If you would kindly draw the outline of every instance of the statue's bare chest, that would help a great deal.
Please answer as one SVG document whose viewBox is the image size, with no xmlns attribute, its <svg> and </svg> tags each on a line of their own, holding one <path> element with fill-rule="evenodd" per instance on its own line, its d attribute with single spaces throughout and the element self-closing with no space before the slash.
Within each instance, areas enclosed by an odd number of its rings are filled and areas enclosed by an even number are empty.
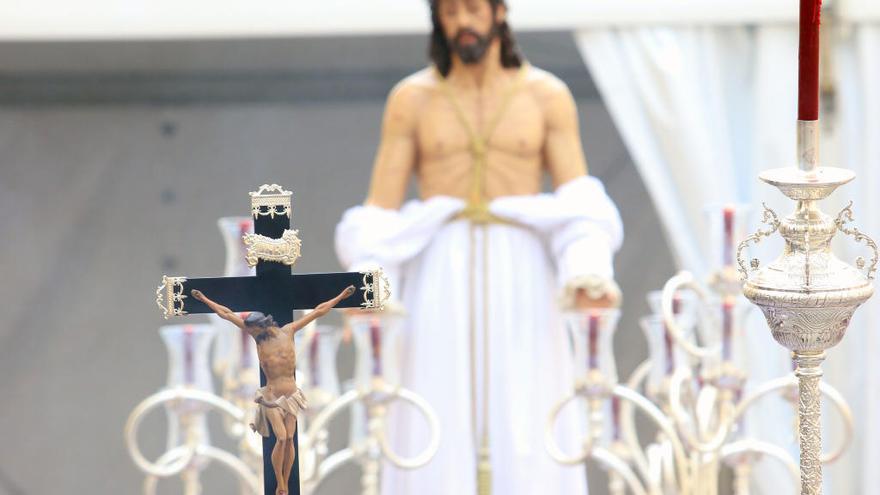
<svg viewBox="0 0 880 495">
<path fill-rule="evenodd" d="M 542 110 L 528 92 L 520 91 L 508 100 L 501 95 L 480 98 L 476 93 L 457 95 L 458 108 L 444 93 L 438 91 L 426 104 L 418 119 L 417 136 L 419 155 L 430 161 L 473 151 L 474 141 L 489 139 L 483 143 L 489 152 L 500 152 L 527 157 L 540 153 L 545 135 L 545 124 Z"/>
<path fill-rule="evenodd" d="M 261 366 L 267 375 L 278 374 L 292 374 L 295 369 L 296 363 L 296 358 L 294 341 L 291 336 L 280 333 L 278 335 L 261 340 L 257 344 L 258 355 Z"/>
</svg>

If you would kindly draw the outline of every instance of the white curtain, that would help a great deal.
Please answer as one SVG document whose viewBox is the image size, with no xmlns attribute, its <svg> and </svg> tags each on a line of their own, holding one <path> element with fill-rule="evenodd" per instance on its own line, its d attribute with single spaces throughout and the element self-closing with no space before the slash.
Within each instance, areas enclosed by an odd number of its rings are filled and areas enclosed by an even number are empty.
<svg viewBox="0 0 880 495">
<path fill-rule="evenodd" d="M 596 30 L 576 33 L 576 41 L 601 95 L 651 195 L 680 268 L 705 276 L 720 260 L 709 260 L 702 209 L 707 203 L 732 202 L 760 205 L 764 200 L 782 216 L 794 208 L 776 189 L 757 181 L 759 170 L 793 165 L 795 157 L 796 83 L 797 38 L 795 26 L 769 26 L 765 27 L 652 27 Z M 792 370 L 786 351 L 773 341 L 758 310 L 747 332 L 750 380 L 755 384 L 784 374 Z M 749 435 L 789 447 L 796 456 L 791 407 L 780 399 L 761 403 L 747 419 Z M 759 465 L 754 484 L 759 493 L 778 495 L 795 492 L 790 478 L 781 467 L 768 461 Z M 780 252 L 781 243 L 765 243 L 757 254 L 766 261 Z"/>
<path fill-rule="evenodd" d="M 841 31 L 834 58 L 838 103 L 839 141 L 841 165 L 856 172 L 857 178 L 853 184 L 844 187 L 835 195 L 854 201 L 857 227 L 877 239 L 880 235 L 880 24 L 852 25 Z M 877 323 L 880 319 L 880 295 L 876 295 L 857 313 L 843 343 L 829 354 L 827 375 L 841 390 L 853 406 L 857 433 L 854 448 L 835 479 L 847 484 L 836 488 L 835 493 L 876 493 L 880 482 L 880 393 L 880 337 L 877 333 Z M 851 262 L 858 254 L 870 259 L 864 247 L 858 248 L 849 240 L 838 240 L 843 259 Z"/>
</svg>

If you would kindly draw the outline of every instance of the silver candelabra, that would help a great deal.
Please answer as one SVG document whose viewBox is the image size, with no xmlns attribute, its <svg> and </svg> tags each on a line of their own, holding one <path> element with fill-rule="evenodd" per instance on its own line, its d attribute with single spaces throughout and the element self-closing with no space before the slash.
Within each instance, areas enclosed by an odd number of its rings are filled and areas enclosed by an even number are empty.
<svg viewBox="0 0 880 495">
<path fill-rule="evenodd" d="M 785 448 L 750 436 L 743 419 L 746 412 L 767 395 L 779 394 L 793 404 L 798 401 L 798 380 L 792 374 L 746 388 L 748 376 L 742 361 L 746 356 L 744 328 L 750 306 L 743 296 L 734 258 L 737 232 L 744 229 L 745 207 L 728 206 L 712 209 L 710 231 L 719 233 L 714 251 L 720 251 L 721 267 L 713 272 L 704 286 L 689 272 L 682 272 L 668 281 L 662 291 L 648 295 L 653 314 L 640 320 L 649 342 L 650 358 L 637 367 L 625 384 L 617 383 L 613 345 L 618 309 L 570 312 L 566 317 L 577 375 L 575 391 L 553 406 L 547 428 L 546 443 L 549 454 L 558 462 L 571 465 L 594 461 L 607 470 L 610 494 L 693 495 L 717 495 L 723 465 L 732 468 L 734 494 L 748 495 L 754 465 L 763 458 L 775 459 L 786 467 L 794 482 L 798 483 L 798 465 Z M 837 391 L 817 380 L 815 394 L 824 394 L 836 408 L 845 426 L 843 437 L 833 449 L 817 456 L 817 463 L 831 463 L 844 452 L 852 437 L 852 419 L 849 407 Z M 554 428 L 561 414 L 585 412 L 587 434 L 580 445 L 563 447 L 558 443 Z M 635 410 L 643 413 L 656 428 L 656 434 L 644 443 L 636 433 Z M 568 406 L 575 402 L 583 402 L 581 411 Z"/>
<path fill-rule="evenodd" d="M 399 385 L 400 342 L 402 317 L 393 311 L 384 311 L 380 313 L 351 315 L 347 317 L 354 339 L 356 352 L 354 386 L 348 391 L 328 403 L 313 416 L 307 430 L 307 442 L 320 442 L 325 437 L 330 421 L 347 410 L 352 414 L 352 432 L 348 446 L 328 456 L 327 449 L 320 447 L 307 449 L 309 457 L 302 468 L 304 489 L 308 494 L 336 470 L 350 462 L 361 466 L 361 494 L 366 495 L 379 495 L 382 459 L 401 469 L 416 469 L 428 463 L 438 450 L 440 438 L 439 421 L 432 407 L 421 397 Z M 389 444 L 386 434 L 389 407 L 396 402 L 414 407 L 424 415 L 432 436 L 421 454 L 408 458 L 397 454 Z"/>
</svg>

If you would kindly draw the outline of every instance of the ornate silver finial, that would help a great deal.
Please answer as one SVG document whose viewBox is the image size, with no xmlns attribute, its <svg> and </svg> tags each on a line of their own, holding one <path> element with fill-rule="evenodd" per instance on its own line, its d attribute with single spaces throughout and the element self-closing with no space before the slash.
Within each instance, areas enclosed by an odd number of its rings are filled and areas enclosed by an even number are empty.
<svg viewBox="0 0 880 495">
<path fill-rule="evenodd" d="M 292 191 L 284 190 L 279 184 L 264 184 L 255 192 L 250 192 L 252 215 L 256 218 L 259 216 L 269 216 L 273 218 L 276 215 L 285 215 L 290 216 Z"/>
<path fill-rule="evenodd" d="M 390 283 L 381 268 L 373 271 L 362 272 L 363 278 L 363 285 L 360 289 L 364 291 L 364 302 L 360 303 L 363 309 L 380 310 L 384 310 L 386 304 L 390 299 L 391 296 Z"/>
<path fill-rule="evenodd" d="M 162 281 L 156 291 L 157 298 L 156 300 L 157 304 L 162 311 L 165 319 L 167 319 L 171 316 L 181 316 L 187 314 L 184 308 L 184 299 L 188 297 L 183 293 L 183 285 L 187 277 L 173 277 L 163 276 Z"/>
<path fill-rule="evenodd" d="M 293 266 L 301 255 L 301 241 L 298 236 L 298 231 L 286 229 L 280 239 L 273 239 L 263 235 L 248 233 L 243 235 L 243 241 L 247 248 L 246 259 L 248 266 L 255 267 L 260 260 L 279 262 L 289 266 Z"/>
</svg>

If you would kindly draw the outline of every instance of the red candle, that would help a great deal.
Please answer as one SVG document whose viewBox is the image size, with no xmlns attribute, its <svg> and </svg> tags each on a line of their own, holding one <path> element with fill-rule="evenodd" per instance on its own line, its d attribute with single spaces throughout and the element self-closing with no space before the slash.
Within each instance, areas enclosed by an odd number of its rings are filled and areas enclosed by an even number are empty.
<svg viewBox="0 0 880 495">
<path fill-rule="evenodd" d="M 675 368 L 675 362 L 673 344 L 672 337 L 667 328 L 664 334 L 664 340 L 666 356 L 666 367 L 665 371 L 666 375 L 671 375 Z"/>
<path fill-rule="evenodd" d="M 799 72 L 799 85 L 798 120 L 810 121 L 818 120 L 819 112 L 819 71 L 821 0 L 800 0 L 800 7 Z"/>
<path fill-rule="evenodd" d="M 666 356 L 666 367 L 665 371 L 667 375 L 671 375 L 675 368 L 674 345 L 673 338 L 668 328 L 664 323 L 664 340 Z M 673 298 L 672 310 L 674 315 L 677 316 L 681 313 L 682 300 L 680 295 L 676 293 Z"/>
<path fill-rule="evenodd" d="M 598 338 L 600 318 L 597 313 L 591 313 L 588 318 L 588 365 L 589 369 L 598 369 Z"/>
<path fill-rule="evenodd" d="M 723 211 L 724 219 L 724 234 L 723 257 L 723 262 L 725 266 L 729 266 L 733 264 L 734 225 L 735 208 L 732 206 L 726 206 Z"/>
<path fill-rule="evenodd" d="M 370 329 L 370 333 L 373 361 L 373 376 L 380 376 L 382 372 L 381 365 L 381 326 L 378 317 L 371 320 L 369 331 Z"/>
<path fill-rule="evenodd" d="M 612 396 L 612 428 L 613 426 L 612 434 L 614 440 L 620 440 L 621 436 L 620 417 L 620 400 L 618 396 Z"/>
</svg>

